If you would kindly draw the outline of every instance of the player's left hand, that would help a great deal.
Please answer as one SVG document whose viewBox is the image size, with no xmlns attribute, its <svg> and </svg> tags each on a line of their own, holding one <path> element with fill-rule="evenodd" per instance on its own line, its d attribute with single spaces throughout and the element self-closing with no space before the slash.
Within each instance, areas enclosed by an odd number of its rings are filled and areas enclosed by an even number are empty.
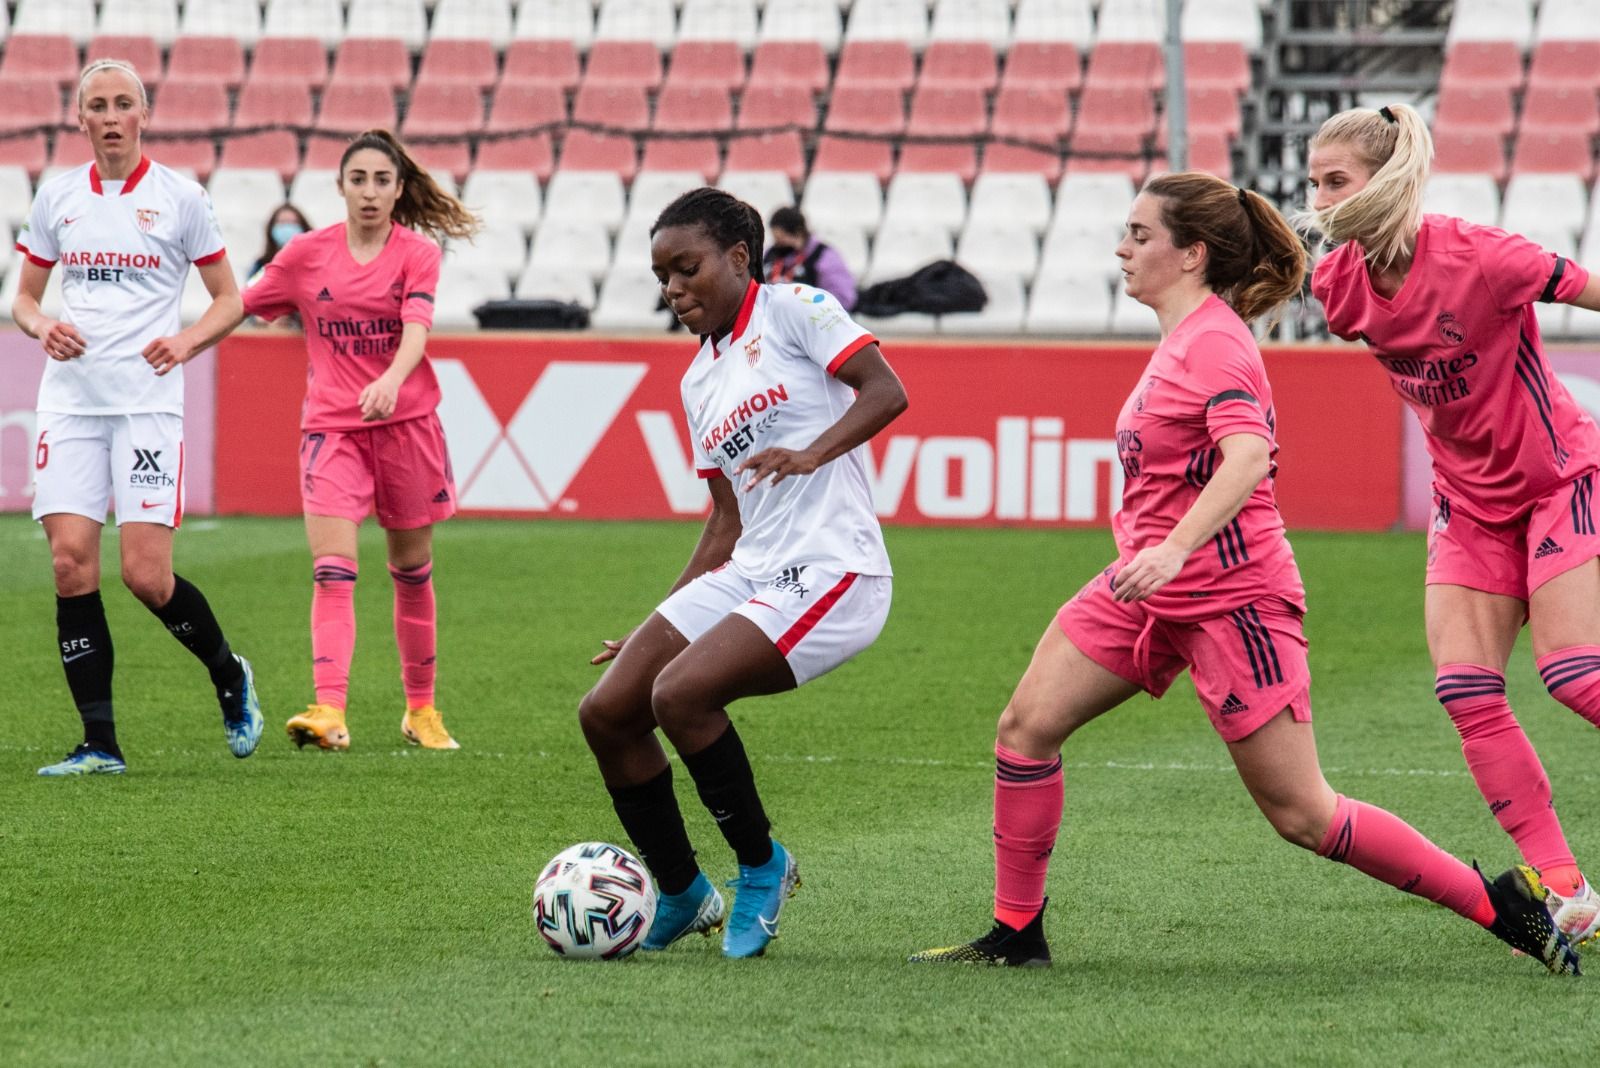
<svg viewBox="0 0 1600 1068">
<path fill-rule="evenodd" d="M 144 347 L 142 355 L 155 371 L 157 376 L 163 376 L 173 369 L 189 361 L 196 352 L 193 348 L 185 344 L 176 337 L 156 338 Z"/>
<path fill-rule="evenodd" d="M 363 420 L 370 421 L 387 419 L 393 415 L 397 405 L 399 387 L 385 373 L 367 385 L 359 395 L 358 402 Z"/>
<path fill-rule="evenodd" d="M 734 469 L 735 475 L 750 471 L 750 475 L 741 488 L 747 492 L 764 479 L 770 479 L 770 484 L 775 485 L 790 475 L 805 475 L 814 472 L 820 465 L 816 457 L 807 451 L 778 448 L 769 448 L 749 457 Z"/>
<path fill-rule="evenodd" d="M 1179 574 L 1188 554 L 1178 547 L 1166 542 L 1142 550 L 1123 568 L 1115 575 L 1113 580 L 1114 598 L 1119 601 L 1136 602 L 1147 599 Z"/>
</svg>

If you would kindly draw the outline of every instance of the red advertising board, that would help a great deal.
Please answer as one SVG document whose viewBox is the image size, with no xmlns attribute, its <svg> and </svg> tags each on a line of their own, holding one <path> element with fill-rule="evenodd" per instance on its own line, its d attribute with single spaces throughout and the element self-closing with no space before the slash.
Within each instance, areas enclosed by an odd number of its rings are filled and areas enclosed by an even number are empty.
<svg viewBox="0 0 1600 1068">
<path fill-rule="evenodd" d="M 507 334 L 432 338 L 429 349 L 443 386 L 442 414 L 464 514 L 655 518 L 702 515 L 709 495 L 693 471 L 678 387 L 693 342 Z M 1114 418 L 1149 355 L 1149 345 L 893 343 L 884 345 L 911 398 L 910 410 L 872 443 L 869 469 L 879 513 L 885 520 L 913 524 L 1104 526 L 1121 489 L 1113 435 Z M 1399 401 L 1356 349 L 1296 348 L 1268 351 L 1280 436 L 1279 498 L 1289 525 L 1300 528 L 1387 529 L 1400 514 L 1401 416 Z M 299 339 L 288 335 L 240 335 L 221 345 L 217 391 L 217 507 L 224 513 L 293 514 L 299 510 L 295 462 L 306 359 Z"/>
</svg>

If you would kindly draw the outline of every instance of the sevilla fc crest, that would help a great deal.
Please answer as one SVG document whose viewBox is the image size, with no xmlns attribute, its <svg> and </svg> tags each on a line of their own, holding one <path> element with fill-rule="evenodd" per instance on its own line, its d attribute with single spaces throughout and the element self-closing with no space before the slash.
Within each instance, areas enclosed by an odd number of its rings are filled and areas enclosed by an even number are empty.
<svg viewBox="0 0 1600 1068">
<path fill-rule="evenodd" d="M 760 357 L 760 347 L 761 335 L 758 335 L 744 346 L 744 350 L 749 366 L 753 368 L 759 363 Z"/>
<path fill-rule="evenodd" d="M 159 216 L 159 211 L 150 209 L 136 209 L 136 222 L 139 229 L 146 234 L 151 233 Z"/>
</svg>

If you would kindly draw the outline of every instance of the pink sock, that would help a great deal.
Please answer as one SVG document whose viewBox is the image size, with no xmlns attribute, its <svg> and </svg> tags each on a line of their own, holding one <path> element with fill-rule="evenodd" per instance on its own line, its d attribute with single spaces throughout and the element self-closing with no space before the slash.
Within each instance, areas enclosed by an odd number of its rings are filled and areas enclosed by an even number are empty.
<svg viewBox="0 0 1600 1068">
<path fill-rule="evenodd" d="M 1581 645 L 1558 650 L 1538 658 L 1536 662 L 1543 680 L 1552 697 L 1596 726 L 1600 726 L 1600 645 Z"/>
<path fill-rule="evenodd" d="M 311 618 L 314 685 L 317 703 L 345 709 L 347 701 L 348 681 L 356 631 L 353 595 L 358 572 L 357 561 L 339 556 L 321 556 L 314 560 L 314 586 Z"/>
<path fill-rule="evenodd" d="M 1332 822 L 1317 850 L 1317 854 L 1350 866 L 1389 885 L 1433 901 L 1487 928 L 1495 917 L 1481 879 L 1472 868 L 1443 851 L 1409 824 L 1383 809 L 1340 795 Z"/>
<path fill-rule="evenodd" d="M 1046 761 L 1034 760 L 1013 752 L 997 743 L 994 832 L 996 863 L 995 917 L 1001 922 L 1019 930 L 1043 909 L 1046 876 L 1063 814 L 1064 792 L 1061 757 Z"/>
<path fill-rule="evenodd" d="M 429 562 L 416 568 L 403 570 L 390 566 L 389 570 L 394 582 L 394 627 L 402 668 L 402 682 L 409 710 L 433 704 L 435 696 L 436 658 L 436 602 L 431 578 L 433 565 Z"/>
<path fill-rule="evenodd" d="M 1575 864 L 1552 804 L 1551 787 L 1540 760 L 1507 703 L 1503 676 L 1485 667 L 1466 664 L 1441 665 L 1435 691 L 1461 735 L 1463 752 L 1469 769 L 1495 817 L 1517 845 L 1527 863 L 1541 870 Z"/>
</svg>

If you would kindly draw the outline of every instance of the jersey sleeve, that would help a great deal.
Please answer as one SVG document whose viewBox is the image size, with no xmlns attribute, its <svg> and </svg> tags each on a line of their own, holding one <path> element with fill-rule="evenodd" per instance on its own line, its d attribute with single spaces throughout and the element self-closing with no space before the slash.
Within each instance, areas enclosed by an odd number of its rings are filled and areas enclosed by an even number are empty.
<svg viewBox="0 0 1600 1068">
<path fill-rule="evenodd" d="M 822 290 L 802 285 L 784 284 L 777 286 L 769 306 L 769 320 L 779 326 L 787 349 L 804 357 L 834 375 L 849 358 L 878 339 L 851 318 L 836 297 Z"/>
<path fill-rule="evenodd" d="M 1583 290 L 1588 280 L 1588 271 L 1564 257 L 1548 251 L 1523 236 L 1495 228 L 1484 228 L 1477 233 L 1478 260 L 1486 286 L 1502 311 L 1513 312 L 1533 302 L 1570 302 Z"/>
<path fill-rule="evenodd" d="M 203 189 L 196 186 L 192 195 L 182 199 L 181 236 L 185 253 L 195 266 L 204 266 L 221 260 L 227 254 L 209 195 Z"/>
<path fill-rule="evenodd" d="M 24 254 L 29 261 L 39 267 L 51 268 L 56 264 L 60 254 L 54 229 L 49 222 L 52 214 L 48 201 L 48 195 L 42 192 L 35 199 L 28 218 L 17 236 L 15 244 L 16 249 Z"/>
<path fill-rule="evenodd" d="M 1189 349 L 1193 371 L 1189 385 L 1203 405 L 1206 430 L 1212 441 L 1219 441 L 1230 434 L 1250 433 L 1270 440 L 1274 439 L 1263 399 L 1266 395 L 1264 370 L 1258 351 L 1230 333 L 1210 332 L 1197 337 Z"/>
<path fill-rule="evenodd" d="M 424 239 L 418 243 L 403 269 L 401 319 L 403 323 L 418 323 L 427 328 L 432 329 L 434 307 L 443 251 L 433 241 Z"/>
<path fill-rule="evenodd" d="M 294 283 L 296 272 L 292 269 L 299 257 L 299 249 L 295 247 L 302 239 L 297 236 L 281 249 L 273 259 L 263 267 L 257 278 L 246 287 L 242 295 L 244 313 L 269 321 L 298 311 Z"/>
</svg>

